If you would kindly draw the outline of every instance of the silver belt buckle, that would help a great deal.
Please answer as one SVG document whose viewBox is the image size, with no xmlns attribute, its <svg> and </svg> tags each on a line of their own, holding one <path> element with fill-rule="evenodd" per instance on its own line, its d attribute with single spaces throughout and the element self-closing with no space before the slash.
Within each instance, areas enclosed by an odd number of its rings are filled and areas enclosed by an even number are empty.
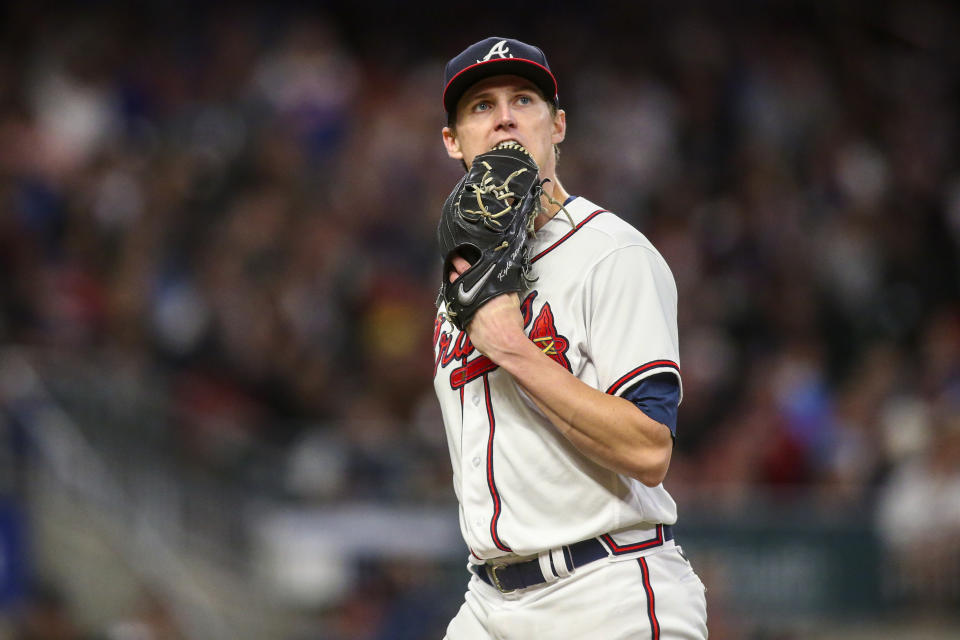
<svg viewBox="0 0 960 640">
<path fill-rule="evenodd" d="M 498 576 L 497 571 L 505 568 L 510 565 L 499 563 L 489 567 L 488 571 L 491 579 L 495 586 L 501 593 L 506 594 L 516 591 L 516 589 L 505 589 L 501 584 Z"/>
</svg>

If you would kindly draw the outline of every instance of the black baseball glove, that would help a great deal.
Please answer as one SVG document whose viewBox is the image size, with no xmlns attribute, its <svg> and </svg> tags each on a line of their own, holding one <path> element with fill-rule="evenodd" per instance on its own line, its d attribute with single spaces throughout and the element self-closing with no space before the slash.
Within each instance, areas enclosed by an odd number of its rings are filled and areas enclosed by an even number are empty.
<svg viewBox="0 0 960 640">
<path fill-rule="evenodd" d="M 541 182 L 538 178 L 538 166 L 527 150 L 516 142 L 509 141 L 500 144 L 490 151 L 476 156 L 469 171 L 457 184 L 443 205 L 438 231 L 439 248 L 443 262 L 442 280 L 438 304 L 444 303 L 444 314 L 460 331 L 466 327 L 480 306 L 500 294 L 525 290 L 528 285 L 529 260 L 527 240 L 533 236 L 534 221 L 540 210 Z M 452 256 L 458 254 L 472 266 L 451 284 L 447 278 L 453 269 Z"/>
</svg>

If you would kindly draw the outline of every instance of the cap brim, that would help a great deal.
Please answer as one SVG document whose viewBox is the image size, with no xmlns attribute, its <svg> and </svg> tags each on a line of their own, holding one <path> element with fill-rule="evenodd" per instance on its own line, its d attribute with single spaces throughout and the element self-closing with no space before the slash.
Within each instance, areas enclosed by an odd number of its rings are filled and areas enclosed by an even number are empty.
<svg viewBox="0 0 960 640">
<path fill-rule="evenodd" d="M 479 62 L 463 69 L 448 82 L 443 94 L 443 102 L 445 110 L 449 113 L 455 110 L 458 102 L 467 89 L 475 83 L 487 77 L 499 75 L 516 75 L 530 80 L 541 90 L 548 101 L 556 103 L 557 89 L 556 79 L 547 67 L 531 60 L 520 58 L 512 58 L 498 59 Z"/>
</svg>

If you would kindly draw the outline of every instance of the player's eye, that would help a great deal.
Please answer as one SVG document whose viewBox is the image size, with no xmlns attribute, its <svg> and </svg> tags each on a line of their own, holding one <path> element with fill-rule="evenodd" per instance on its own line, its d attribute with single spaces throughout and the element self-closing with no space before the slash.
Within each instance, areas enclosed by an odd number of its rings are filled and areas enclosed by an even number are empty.
<svg viewBox="0 0 960 640">
<path fill-rule="evenodd" d="M 520 95 L 517 99 L 518 103 L 522 105 L 527 105 L 531 103 L 532 103 L 532 98 L 528 95 Z"/>
<path fill-rule="evenodd" d="M 481 101 L 474 105 L 473 110 L 477 112 L 486 111 L 490 109 L 490 103 Z"/>
</svg>

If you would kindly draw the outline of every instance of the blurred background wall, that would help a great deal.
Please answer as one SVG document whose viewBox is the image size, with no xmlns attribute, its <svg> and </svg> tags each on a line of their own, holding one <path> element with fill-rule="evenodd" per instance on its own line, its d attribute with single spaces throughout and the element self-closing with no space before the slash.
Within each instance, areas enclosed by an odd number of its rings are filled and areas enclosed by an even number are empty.
<svg viewBox="0 0 960 640">
<path fill-rule="evenodd" d="M 401 2 L 284 4 L 141 2 L 5 3 L 0 10 L 0 638 L 372 640 L 439 638 L 461 600 L 467 579 L 441 419 L 431 386 L 431 336 L 439 267 L 433 236 L 439 206 L 462 170 L 442 150 L 441 72 L 446 59 L 489 34 L 516 37 L 547 50 L 570 126 L 559 169 L 567 189 L 610 207 L 643 231 L 666 256 L 678 283 L 685 396 L 668 487 L 680 502 L 679 540 L 707 583 L 712 638 L 948 638 L 960 634 L 960 94 L 960 13 L 947 1 L 519 3 L 510 7 Z"/>
</svg>

